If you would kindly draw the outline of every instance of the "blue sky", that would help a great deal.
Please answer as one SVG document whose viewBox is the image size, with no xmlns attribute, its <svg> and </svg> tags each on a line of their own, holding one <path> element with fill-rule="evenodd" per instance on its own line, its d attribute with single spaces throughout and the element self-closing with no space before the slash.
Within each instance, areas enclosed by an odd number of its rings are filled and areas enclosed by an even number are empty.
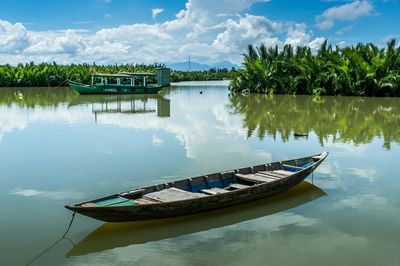
<svg viewBox="0 0 400 266">
<path fill-rule="evenodd" d="M 81 62 L 112 63 L 136 62 L 140 63 L 185 61 L 189 55 L 196 61 L 210 64 L 222 61 L 227 61 L 237 64 L 241 62 L 241 55 L 248 44 L 282 45 L 288 43 L 295 45 L 307 45 L 315 49 L 325 38 L 333 44 L 350 45 L 359 42 L 374 42 L 382 47 L 391 36 L 400 39 L 400 0 L 307 0 L 303 1 L 277 0 L 181 0 L 168 1 L 164 0 L 68 0 L 39 1 L 19 0 L 1 0 L 0 5 L 0 64 L 8 63 L 54 61 L 61 63 Z"/>
</svg>

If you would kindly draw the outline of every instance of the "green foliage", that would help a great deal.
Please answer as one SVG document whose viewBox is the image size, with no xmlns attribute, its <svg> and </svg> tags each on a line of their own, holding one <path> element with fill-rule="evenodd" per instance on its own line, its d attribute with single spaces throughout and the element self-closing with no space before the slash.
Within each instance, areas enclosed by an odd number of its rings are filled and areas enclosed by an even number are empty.
<svg viewBox="0 0 400 266">
<path fill-rule="evenodd" d="M 81 64 L 59 65 L 54 62 L 52 63 L 47 63 L 35 64 L 33 62 L 25 64 L 20 64 L 16 66 L 5 65 L 0 66 L 0 87 L 53 87 L 64 83 L 68 79 L 83 83 L 89 83 L 90 77 L 95 66 L 97 72 L 107 73 L 130 72 L 154 72 L 156 67 L 164 67 L 165 65 L 156 63 L 151 65 L 138 64 L 104 65 Z"/>
<path fill-rule="evenodd" d="M 188 72 L 182 71 L 171 71 L 171 82 L 190 81 L 199 81 L 220 80 L 227 80 L 231 79 L 236 71 L 235 70 L 221 69 L 216 69 L 212 68 L 207 71 L 192 71 Z"/>
<path fill-rule="evenodd" d="M 97 72 L 106 73 L 131 72 L 155 72 L 155 68 L 160 67 L 165 67 L 165 65 L 156 63 L 150 65 L 138 64 L 105 65 L 83 64 L 59 65 L 54 62 L 53 64 L 46 63 L 36 64 L 32 63 L 20 64 L 16 66 L 6 65 L 0 66 L 0 87 L 51 87 L 58 86 L 67 80 L 67 79 L 83 83 L 89 83 L 90 76 L 93 72 L 94 67 L 96 67 Z M 207 71 L 195 71 L 191 72 L 175 71 L 171 71 L 171 82 L 201 80 L 218 80 L 229 79 L 234 71 L 230 71 L 226 69 L 211 69 Z"/>
<path fill-rule="evenodd" d="M 396 47 L 394 39 L 388 42 L 386 49 L 381 49 L 373 44 L 359 44 L 355 46 L 342 48 L 338 47 L 334 48 L 325 41 L 321 46 L 317 53 L 313 54 L 309 47 L 297 47 L 295 51 L 291 45 L 285 45 L 280 51 L 277 47 L 269 48 L 262 45 L 256 48 L 249 44 L 248 51 L 244 55 L 243 68 L 236 72 L 231 82 L 232 92 L 249 93 L 305 94 L 320 95 L 343 95 L 366 96 L 400 96 L 400 47 Z"/>
</svg>

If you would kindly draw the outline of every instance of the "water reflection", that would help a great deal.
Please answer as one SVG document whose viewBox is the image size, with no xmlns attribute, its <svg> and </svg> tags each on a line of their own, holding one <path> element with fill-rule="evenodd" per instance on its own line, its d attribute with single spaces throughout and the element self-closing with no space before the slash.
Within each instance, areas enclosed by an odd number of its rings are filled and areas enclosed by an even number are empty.
<svg viewBox="0 0 400 266">
<path fill-rule="evenodd" d="M 72 99 L 73 100 L 69 103 L 69 107 L 81 105 L 91 105 L 91 109 L 97 124 L 97 118 L 103 114 L 125 114 L 129 115 L 136 114 L 140 114 L 156 112 L 158 117 L 170 117 L 170 100 L 159 94 L 141 94 L 139 95 L 81 95 Z"/>
<path fill-rule="evenodd" d="M 79 95 L 70 89 L 66 87 L 52 88 L 46 88 L 30 87 L 28 88 L 0 88 L 0 105 L 4 105 L 9 106 L 13 104 L 23 107 L 28 107 L 32 108 L 36 106 L 56 106 L 62 103 L 66 103 L 71 101 Z"/>
<path fill-rule="evenodd" d="M 106 223 L 101 226 L 90 234 L 67 253 L 67 256 L 75 256 L 82 255 L 93 252 L 97 252 L 114 248 L 160 240 L 198 232 L 230 225 L 276 213 L 310 202 L 326 195 L 324 191 L 317 187 L 303 180 L 301 184 L 283 193 L 264 199 L 228 208 L 187 216 L 153 221 L 122 223 Z"/>
<path fill-rule="evenodd" d="M 88 104 L 92 105 L 92 111 L 95 115 L 103 113 L 122 113 L 129 114 L 153 112 L 157 111 L 157 117 L 170 117 L 170 100 L 166 98 L 161 94 L 120 95 L 79 95 L 67 87 L 53 88 L 45 88 L 29 87 L 27 88 L 0 88 L 0 105 L 9 106 L 16 104 L 21 107 L 26 107 L 33 108 L 39 106 L 57 106 L 67 102 L 69 107 Z M 153 107 L 153 103 L 156 103 L 156 108 Z"/>
<path fill-rule="evenodd" d="M 243 115 L 243 125 L 247 130 L 248 137 L 256 134 L 261 140 L 267 135 L 272 135 L 275 139 L 279 132 L 284 142 L 288 141 L 290 136 L 295 132 L 307 133 L 313 131 L 318 137 L 323 146 L 329 137 L 333 137 L 333 142 L 352 142 L 356 144 L 370 143 L 374 137 L 383 137 L 385 149 L 390 149 L 391 141 L 400 142 L 400 98 L 373 98 L 351 97 L 327 97 L 313 98 L 309 96 L 292 96 L 274 95 L 276 96 L 252 94 L 253 95 L 234 95 L 230 97 L 230 107 L 234 113 Z"/>
</svg>

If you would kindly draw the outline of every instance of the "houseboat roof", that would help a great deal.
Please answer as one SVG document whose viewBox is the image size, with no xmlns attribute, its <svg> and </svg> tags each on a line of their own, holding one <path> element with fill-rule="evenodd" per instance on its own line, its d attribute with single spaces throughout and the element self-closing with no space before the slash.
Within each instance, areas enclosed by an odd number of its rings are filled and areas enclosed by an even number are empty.
<svg viewBox="0 0 400 266">
<path fill-rule="evenodd" d="M 129 78 L 137 76 L 145 77 L 144 76 L 148 77 L 151 76 L 155 76 L 155 74 L 153 73 L 139 73 L 125 72 L 121 72 L 116 74 L 102 73 L 97 73 L 91 74 L 94 76 L 103 77 L 107 77 L 124 78 Z"/>
</svg>

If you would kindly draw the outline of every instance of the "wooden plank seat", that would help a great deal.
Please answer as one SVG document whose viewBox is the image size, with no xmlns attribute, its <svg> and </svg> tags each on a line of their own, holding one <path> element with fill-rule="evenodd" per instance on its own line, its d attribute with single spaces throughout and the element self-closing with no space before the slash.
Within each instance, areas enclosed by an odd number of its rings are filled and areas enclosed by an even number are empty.
<svg viewBox="0 0 400 266">
<path fill-rule="evenodd" d="M 283 167 L 288 168 L 294 169 L 297 170 L 301 170 L 299 171 L 304 170 L 304 167 L 295 166 L 286 164 L 282 164 Z"/>
<path fill-rule="evenodd" d="M 276 174 L 271 171 L 260 171 L 255 174 L 260 175 L 261 175 L 265 177 L 268 177 L 274 179 L 278 179 L 282 178 L 282 176 L 278 174 Z"/>
<path fill-rule="evenodd" d="M 271 179 L 269 180 L 273 181 L 281 179 L 281 177 L 277 177 L 272 175 L 267 175 L 259 173 L 255 173 L 255 175 L 260 176 L 264 178 Z"/>
<path fill-rule="evenodd" d="M 230 184 L 230 188 L 237 189 L 241 189 L 249 187 L 248 185 L 245 185 L 237 183 L 232 183 L 234 184 Z"/>
<path fill-rule="evenodd" d="M 283 177 L 286 177 L 286 175 L 283 175 L 278 173 L 274 171 L 260 171 L 256 173 L 259 174 L 273 178 L 279 179 Z"/>
<path fill-rule="evenodd" d="M 159 200 L 155 200 L 150 198 L 146 198 L 148 199 L 142 197 L 142 198 L 135 199 L 135 201 L 139 204 L 147 204 L 160 202 Z"/>
<path fill-rule="evenodd" d="M 241 179 L 247 181 L 253 182 L 258 184 L 259 183 L 266 183 L 275 181 L 276 179 L 271 178 L 266 176 L 255 174 L 246 174 L 248 175 L 241 174 L 237 173 L 239 174 L 236 174 L 236 177 Z"/>
<path fill-rule="evenodd" d="M 289 176 L 295 174 L 295 172 L 284 170 L 275 170 L 272 172 L 283 175 L 284 176 Z"/>
<path fill-rule="evenodd" d="M 218 188 L 213 188 L 211 189 L 204 189 L 200 191 L 203 193 L 209 195 L 213 195 L 222 194 L 228 192 L 229 192 L 229 190 Z"/>
<path fill-rule="evenodd" d="M 162 202 L 175 201 L 190 199 L 192 199 L 204 196 L 203 194 L 199 193 L 194 193 L 186 191 L 176 188 L 172 187 L 172 188 L 160 190 L 160 191 L 149 193 L 144 195 L 142 198 L 150 200 Z"/>
<path fill-rule="evenodd" d="M 259 171 L 258 173 L 271 176 L 274 176 L 278 178 L 286 177 L 292 175 L 296 173 L 296 172 L 289 171 L 285 170 L 275 170 L 271 171 Z"/>
</svg>

